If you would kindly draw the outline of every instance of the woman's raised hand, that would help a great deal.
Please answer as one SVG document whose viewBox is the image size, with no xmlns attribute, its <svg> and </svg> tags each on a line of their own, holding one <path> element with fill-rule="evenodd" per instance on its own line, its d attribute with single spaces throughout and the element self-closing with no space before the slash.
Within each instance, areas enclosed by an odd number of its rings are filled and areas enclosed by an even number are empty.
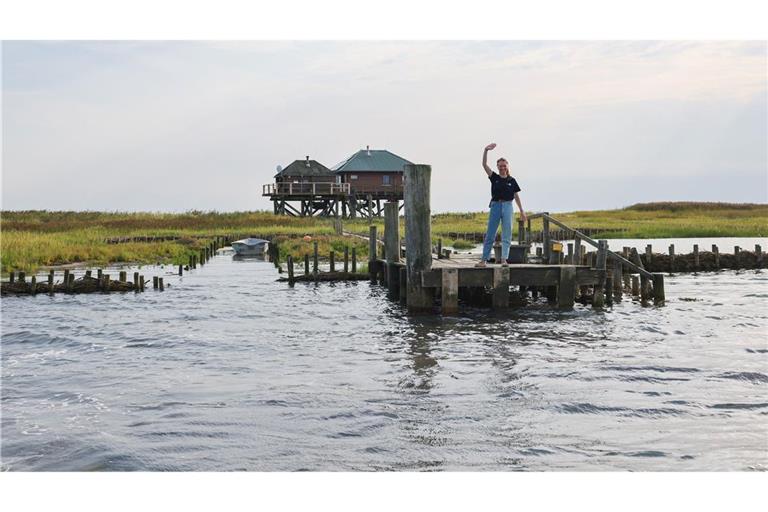
<svg viewBox="0 0 768 512">
<path fill-rule="evenodd" d="M 489 151 L 495 149 L 496 145 L 495 143 L 491 143 L 485 147 L 485 151 Z"/>
</svg>

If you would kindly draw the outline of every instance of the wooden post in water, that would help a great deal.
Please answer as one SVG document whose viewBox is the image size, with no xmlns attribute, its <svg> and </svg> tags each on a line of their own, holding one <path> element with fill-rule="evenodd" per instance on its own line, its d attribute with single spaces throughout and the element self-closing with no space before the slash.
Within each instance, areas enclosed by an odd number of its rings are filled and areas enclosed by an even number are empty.
<svg viewBox="0 0 768 512">
<path fill-rule="evenodd" d="M 442 314 L 454 314 L 458 312 L 458 268 L 443 268 L 441 271 L 442 287 L 441 308 Z"/>
<path fill-rule="evenodd" d="M 140 277 L 138 272 L 134 272 L 133 277 L 133 283 L 135 292 L 139 292 L 141 288 L 139 283 Z"/>
<path fill-rule="evenodd" d="M 343 267 L 344 271 L 346 274 L 349 270 L 349 247 L 345 245 L 344 249 L 343 262 L 344 260 Z"/>
<path fill-rule="evenodd" d="M 763 264 L 763 253 L 760 245 L 756 243 L 755 247 L 756 263 L 757 268 L 761 268 Z"/>
<path fill-rule="evenodd" d="M 385 249 L 386 267 L 386 278 L 390 296 L 399 295 L 399 270 L 397 264 L 400 260 L 399 212 L 398 201 L 387 201 L 384 206 L 385 223 L 384 244 Z M 441 238 L 437 244 L 440 249 L 442 240 Z"/>
<path fill-rule="evenodd" d="M 734 253 L 733 268 L 736 269 L 740 268 L 739 261 L 740 247 L 735 245 L 734 249 Z"/>
<path fill-rule="evenodd" d="M 622 264 L 620 260 L 614 258 L 613 267 L 613 291 L 614 299 L 619 303 L 622 299 L 623 292 L 622 273 Z"/>
<path fill-rule="evenodd" d="M 605 286 L 607 278 L 606 272 L 607 254 L 607 247 L 608 245 L 606 240 L 599 240 L 598 243 L 597 260 L 595 267 L 599 272 L 598 283 L 594 286 L 593 303 L 593 307 L 597 308 L 605 306 Z"/>
<path fill-rule="evenodd" d="M 34 275 L 32 275 L 30 281 L 30 291 L 32 294 L 36 294 L 37 285 L 36 280 L 36 276 Z"/>
<path fill-rule="evenodd" d="M 567 246 L 567 256 L 565 260 L 565 263 L 570 265 L 574 264 L 575 260 L 574 259 L 574 244 L 572 243 L 568 243 Z"/>
<path fill-rule="evenodd" d="M 399 299 L 401 304 L 406 305 L 407 303 L 407 267 L 402 265 L 399 269 Z"/>
<path fill-rule="evenodd" d="M 647 243 L 645 252 L 646 256 L 646 261 L 645 265 L 649 268 L 651 267 L 652 261 L 652 244 L 648 244 Z"/>
<path fill-rule="evenodd" d="M 119 280 L 121 283 L 125 283 L 127 280 L 127 272 L 125 271 L 120 271 L 119 274 Z"/>
<path fill-rule="evenodd" d="M 14 283 L 15 281 L 15 272 L 13 271 L 12 270 L 9 274 L 9 283 Z"/>
<path fill-rule="evenodd" d="M 304 258 L 304 275 L 309 275 L 310 271 L 309 255 L 305 253 Z"/>
<path fill-rule="evenodd" d="M 356 247 L 352 247 L 351 264 L 351 270 L 352 274 L 357 272 L 357 262 Z"/>
<path fill-rule="evenodd" d="M 145 276 L 141 275 L 139 277 L 139 290 L 140 292 L 144 292 L 145 290 L 145 282 L 144 277 Z"/>
<path fill-rule="evenodd" d="M 720 265 L 719 250 L 717 246 L 718 245 L 712 244 L 712 251 L 714 256 L 714 260 L 715 268 L 720 268 Z"/>
<path fill-rule="evenodd" d="M 54 293 L 54 271 L 50 270 L 48 275 L 48 279 L 47 281 L 48 285 L 48 289 L 49 295 L 53 295 Z"/>
<path fill-rule="evenodd" d="M 163 277 L 159 277 L 158 279 L 158 283 L 159 291 L 164 291 L 164 279 Z"/>
<path fill-rule="evenodd" d="M 631 292 L 633 297 L 638 297 L 640 293 L 640 280 L 638 276 L 636 275 L 632 275 L 631 278 Z"/>
<path fill-rule="evenodd" d="M 404 200 L 406 231 L 407 262 L 407 306 L 409 311 L 414 312 L 432 309 L 433 301 L 431 290 L 423 287 L 421 279 L 422 273 L 430 270 L 432 262 L 431 237 L 431 222 L 430 191 L 431 169 L 430 165 L 406 164 L 404 168 Z"/>
<path fill-rule="evenodd" d="M 492 305 L 494 309 L 507 309 L 509 306 L 509 297 L 510 275 L 509 267 L 493 267 L 493 286 Z"/>
<path fill-rule="evenodd" d="M 551 263 L 550 260 L 551 248 L 550 231 L 548 212 L 544 212 L 545 216 L 542 220 L 543 220 L 542 242 L 543 242 L 543 254 L 544 262 L 547 264 Z"/>
<path fill-rule="evenodd" d="M 180 264 L 178 267 L 178 275 L 181 276 L 183 275 L 183 265 Z"/>
<path fill-rule="evenodd" d="M 290 254 L 287 258 L 287 264 L 288 278 L 289 286 L 293 286 L 294 284 L 294 265 L 293 258 Z"/>
<path fill-rule="evenodd" d="M 578 265 L 582 265 L 582 253 L 581 238 L 577 235 L 575 236 L 574 245 L 573 260 L 573 264 Z"/>
<path fill-rule="evenodd" d="M 574 300 L 576 292 L 576 269 L 574 265 L 560 266 L 560 272 L 558 290 L 558 307 L 565 309 L 572 309 L 574 304 Z"/>
<path fill-rule="evenodd" d="M 153 289 L 158 289 L 159 283 L 158 278 L 157 276 L 153 276 Z"/>
<path fill-rule="evenodd" d="M 318 241 L 314 241 L 313 244 L 313 273 L 316 274 L 318 273 L 319 260 L 318 255 Z"/>
<path fill-rule="evenodd" d="M 675 248 L 674 244 L 670 244 L 669 248 L 670 264 L 670 273 L 674 272 L 675 266 Z"/>
<path fill-rule="evenodd" d="M 695 271 L 699 269 L 700 267 L 699 244 L 694 244 L 693 248 L 694 260 L 694 269 Z"/>
<path fill-rule="evenodd" d="M 101 269 L 97 269 L 97 278 L 100 282 L 101 281 L 103 274 L 103 270 Z"/>
<path fill-rule="evenodd" d="M 369 225 L 369 247 L 368 268 L 371 284 L 375 284 L 377 281 L 377 270 L 376 266 L 377 250 L 377 226 L 373 225 Z"/>
<path fill-rule="evenodd" d="M 335 272 L 335 251 L 331 250 L 329 256 L 329 268 L 330 272 Z"/>
<path fill-rule="evenodd" d="M 103 274 L 102 279 L 103 277 L 103 291 L 108 292 L 109 292 L 110 286 L 110 275 L 108 274 Z"/>
<path fill-rule="evenodd" d="M 664 282 L 664 277 L 663 273 L 653 273 L 653 296 L 655 305 L 663 305 L 665 301 Z"/>
</svg>

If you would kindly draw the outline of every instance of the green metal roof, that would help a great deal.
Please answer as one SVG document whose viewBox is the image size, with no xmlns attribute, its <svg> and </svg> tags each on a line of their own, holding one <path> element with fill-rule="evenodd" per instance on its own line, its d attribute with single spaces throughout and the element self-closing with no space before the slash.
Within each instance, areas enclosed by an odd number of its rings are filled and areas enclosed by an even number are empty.
<svg viewBox="0 0 768 512">
<path fill-rule="evenodd" d="M 332 170 L 337 172 L 403 172 L 404 165 L 413 163 L 405 159 L 386 150 L 366 150 L 364 149 L 357 152 L 344 161 L 333 167 Z"/>
</svg>

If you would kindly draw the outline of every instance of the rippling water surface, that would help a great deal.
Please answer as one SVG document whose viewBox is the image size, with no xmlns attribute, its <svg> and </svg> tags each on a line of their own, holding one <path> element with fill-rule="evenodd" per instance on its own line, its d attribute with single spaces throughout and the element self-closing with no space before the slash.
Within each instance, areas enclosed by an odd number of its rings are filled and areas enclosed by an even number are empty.
<svg viewBox="0 0 768 512">
<path fill-rule="evenodd" d="M 768 464 L 768 272 L 750 271 L 671 276 L 665 280 L 668 306 L 643 308 L 628 299 L 601 313 L 577 304 L 574 312 L 558 312 L 543 303 L 504 314 L 475 309 L 454 317 L 407 317 L 401 307 L 387 300 L 383 289 L 366 282 L 316 285 L 276 283 L 276 271 L 269 263 L 217 256 L 211 263 L 180 278 L 167 275 L 171 287 L 160 293 L 8 298 L 2 300 L 2 469 L 7 470 L 257 470 L 765 470 Z"/>
</svg>

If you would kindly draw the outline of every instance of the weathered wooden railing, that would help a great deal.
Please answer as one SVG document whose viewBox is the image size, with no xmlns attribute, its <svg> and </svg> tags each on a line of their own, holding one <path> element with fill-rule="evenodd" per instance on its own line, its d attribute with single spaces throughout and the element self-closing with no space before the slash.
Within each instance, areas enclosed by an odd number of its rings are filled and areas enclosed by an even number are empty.
<svg viewBox="0 0 768 512">
<path fill-rule="evenodd" d="M 581 241 L 585 242 L 598 250 L 596 269 L 606 271 L 606 281 L 615 281 L 604 286 L 608 291 L 613 287 L 609 284 L 616 286 L 615 280 L 620 280 L 623 272 L 622 265 L 640 275 L 641 283 L 640 289 L 642 297 L 646 299 L 649 292 L 649 279 L 653 284 L 653 296 L 655 304 L 663 303 L 665 299 L 664 286 L 664 277 L 662 273 L 651 273 L 644 269 L 637 253 L 633 250 L 633 262 L 613 251 L 609 250 L 607 240 L 595 240 L 580 231 L 569 226 L 551 216 L 548 212 L 542 212 L 529 215 L 527 232 L 530 233 L 530 221 L 537 218 L 541 218 L 543 223 L 542 237 L 543 241 L 543 257 L 545 262 L 551 262 L 551 241 L 549 237 L 550 223 L 555 225 L 573 234 L 575 251 L 574 252 L 574 260 L 579 262 L 581 254 Z M 518 236 L 520 241 L 524 240 L 526 231 L 523 220 L 518 220 L 519 231 Z M 607 261 L 610 257 L 614 263 L 613 276 L 607 277 Z"/>
<path fill-rule="evenodd" d="M 350 183 L 344 183 L 326 182 L 304 183 L 282 182 L 281 183 L 265 184 L 262 189 L 262 196 L 285 195 L 349 195 L 350 191 Z"/>
</svg>

